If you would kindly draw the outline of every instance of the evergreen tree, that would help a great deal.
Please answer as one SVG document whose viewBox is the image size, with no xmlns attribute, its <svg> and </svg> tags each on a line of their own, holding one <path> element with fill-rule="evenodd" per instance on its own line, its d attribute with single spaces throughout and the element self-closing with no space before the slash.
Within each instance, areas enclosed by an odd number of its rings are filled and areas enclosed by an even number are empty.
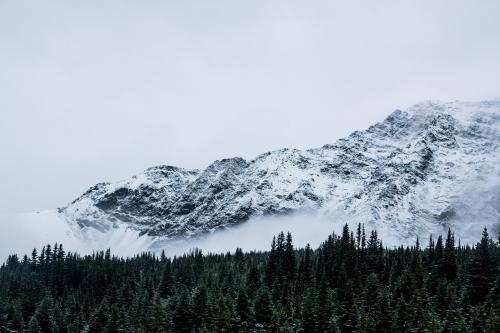
<svg viewBox="0 0 500 333">
<path fill-rule="evenodd" d="M 326 280 L 323 280 L 320 285 L 320 286 L 316 303 L 315 313 L 317 314 L 316 319 L 318 331 L 327 332 L 331 331 L 333 312 L 333 307 L 331 299 L 328 288 L 326 284 Z"/>
<path fill-rule="evenodd" d="M 110 310 L 110 314 L 109 314 L 107 322 L 105 326 L 105 331 L 109 333 L 114 333 L 121 332 L 122 328 L 120 324 L 119 311 L 118 307 L 116 304 L 112 304 Z M 152 325 L 151 330 L 147 330 L 152 333 L 157 332 L 163 332 L 163 330 L 157 329 L 156 325 L 159 323 L 156 320 L 160 319 L 154 316 L 150 322 L 148 319 L 148 323 Z"/>
<path fill-rule="evenodd" d="M 27 332 L 30 333 L 43 333 L 41 327 L 40 329 L 40 324 L 39 324 L 37 319 L 36 316 L 32 316 L 28 324 L 28 327 Z"/>
<path fill-rule="evenodd" d="M 345 286 L 340 293 L 341 296 L 338 314 L 339 318 L 338 323 L 339 327 L 342 332 L 351 332 L 355 331 L 357 324 L 357 310 L 354 302 L 353 287 L 352 281 L 348 280 Z"/>
<path fill-rule="evenodd" d="M 407 305 L 402 296 L 397 301 L 393 317 L 393 321 L 391 325 L 391 333 L 409 332 L 409 310 Z"/>
<path fill-rule="evenodd" d="M 33 316 L 36 318 L 36 322 L 38 326 L 42 332 L 53 332 L 55 329 L 56 324 L 55 324 L 53 316 L 53 303 L 52 299 L 47 295 L 40 303 L 37 308 Z M 48 247 L 49 251 L 50 249 L 49 245 Z"/>
<path fill-rule="evenodd" d="M 192 315 L 190 307 L 190 302 L 188 292 L 184 289 L 180 294 L 177 300 L 174 314 L 173 319 L 173 328 L 175 332 L 182 333 L 186 332 L 187 333 L 191 332 L 192 326 Z"/>
<path fill-rule="evenodd" d="M 490 309 L 488 317 L 488 320 L 486 324 L 486 332 L 500 332 L 500 277 L 497 277 L 494 288 L 490 292 L 488 296 L 488 306 Z"/>
<path fill-rule="evenodd" d="M 159 286 L 159 295 L 163 298 L 167 298 L 173 295 L 175 287 L 171 271 L 170 262 L 166 260 L 163 260 L 166 262 L 165 267 L 163 271 L 161 282 Z"/>
<path fill-rule="evenodd" d="M 255 307 L 255 320 L 257 324 L 261 324 L 265 328 L 269 328 L 271 323 L 272 313 L 272 308 L 270 295 L 267 289 L 264 288 L 259 290 L 256 300 Z"/>
<path fill-rule="evenodd" d="M 500 244 L 491 240 L 485 230 L 482 241 L 474 247 L 455 245 L 451 229 L 445 239 L 430 240 L 427 248 L 421 250 L 419 242 L 409 247 L 384 248 L 376 233 L 370 233 L 367 241 L 364 226 L 360 225 L 353 234 L 346 225 L 341 235 L 332 234 L 316 249 L 293 249 L 291 235 L 280 233 L 274 240 L 271 252 L 254 251 L 204 255 L 198 250 L 173 258 L 146 252 L 126 259 L 112 256 L 110 251 L 100 251 L 84 256 L 64 251 L 60 244 L 45 246 L 40 252 L 33 251 L 31 257 L 12 255 L 0 266 L 0 332 L 179 332 L 341 332 L 500 332 L 500 277 L 498 267 L 500 256 Z"/>
<path fill-rule="evenodd" d="M 447 279 L 451 281 L 455 280 L 457 273 L 456 251 L 455 248 L 454 236 L 450 229 L 448 229 L 448 234 L 445 245 L 443 259 L 441 269 L 441 274 Z"/>
<path fill-rule="evenodd" d="M 392 317 L 390 303 L 390 299 L 388 291 L 384 288 L 385 289 L 380 290 L 377 302 L 377 312 L 378 318 L 377 322 L 376 331 L 382 333 L 386 333 L 391 332 Z"/>
<path fill-rule="evenodd" d="M 302 315 L 302 328 L 304 332 L 315 332 L 317 331 L 317 327 L 316 325 L 317 319 L 315 315 L 313 307 L 313 303 L 309 294 L 308 297 L 307 295 L 303 304 Z"/>
<path fill-rule="evenodd" d="M 246 293 L 245 289 L 241 288 L 239 290 L 237 299 L 236 304 L 236 310 L 239 317 L 239 323 L 240 327 L 245 328 L 249 327 L 249 326 L 252 321 L 252 317 L 250 304 L 248 295 Z"/>
<path fill-rule="evenodd" d="M 495 280 L 497 272 L 497 263 L 496 263 L 491 250 L 491 242 L 486 227 L 483 231 L 483 236 L 480 242 L 476 247 L 475 255 L 468 270 L 469 278 L 468 288 L 470 301 L 472 305 L 476 305 L 484 301 Z"/>
<path fill-rule="evenodd" d="M 194 294 L 193 301 L 192 311 L 193 315 L 193 325 L 198 328 L 202 328 L 204 324 L 208 322 L 210 318 L 210 311 L 208 299 L 208 295 L 205 286 L 201 285 L 196 290 Z"/>
</svg>

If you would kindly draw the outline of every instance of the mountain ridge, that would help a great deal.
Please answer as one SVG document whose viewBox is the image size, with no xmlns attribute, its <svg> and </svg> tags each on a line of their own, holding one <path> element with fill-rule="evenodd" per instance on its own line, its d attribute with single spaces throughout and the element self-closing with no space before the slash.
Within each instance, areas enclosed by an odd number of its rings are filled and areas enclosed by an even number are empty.
<svg viewBox="0 0 500 333">
<path fill-rule="evenodd" d="M 218 160 L 203 170 L 181 168 L 167 165 L 152 167 L 124 181 L 97 184 L 67 206 L 59 209 L 60 214 L 72 225 L 80 229 L 93 228 L 104 232 L 124 225 L 149 236 L 167 238 L 190 237 L 229 228 L 257 216 L 280 215 L 309 211 L 344 222 L 369 224 L 372 228 L 391 232 L 401 239 L 436 232 L 451 226 L 464 236 L 468 234 L 471 224 L 483 224 L 497 230 L 500 220 L 500 148 L 500 100 L 477 102 L 423 102 L 404 110 L 396 110 L 382 121 L 330 144 L 317 148 L 302 150 L 286 148 L 264 153 L 251 160 L 236 157 Z M 490 204 L 480 209 L 467 202 L 467 186 L 477 183 L 476 188 Z M 473 223 L 464 221 L 466 217 L 480 220 Z M 477 215 L 470 216 L 475 209 Z"/>
</svg>

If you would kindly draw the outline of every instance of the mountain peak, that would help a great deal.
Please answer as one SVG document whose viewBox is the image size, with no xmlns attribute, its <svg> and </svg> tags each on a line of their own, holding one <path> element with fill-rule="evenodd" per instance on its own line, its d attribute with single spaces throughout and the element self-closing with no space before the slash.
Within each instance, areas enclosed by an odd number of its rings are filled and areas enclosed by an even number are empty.
<svg viewBox="0 0 500 333">
<path fill-rule="evenodd" d="M 123 225 L 149 235 L 162 238 L 187 237 L 230 227 L 256 216 L 279 215 L 302 211 L 316 212 L 340 223 L 364 223 L 401 239 L 406 239 L 431 232 L 438 233 L 452 225 L 460 237 L 467 238 L 469 229 L 481 228 L 485 225 L 497 228 L 500 215 L 500 100 L 479 102 L 443 102 L 429 101 L 417 104 L 406 110 L 395 110 L 384 120 L 363 131 L 358 131 L 334 143 L 310 150 L 282 149 L 262 154 L 249 162 L 239 157 L 217 160 L 204 170 L 189 170 L 171 166 L 156 166 L 127 180 L 112 184 L 106 183 L 96 185 L 60 211 L 68 222 L 81 228 L 96 228 L 108 230 L 118 225 Z M 470 202 L 471 188 L 479 195 L 490 198 L 490 204 L 480 209 Z M 475 211 L 474 222 L 470 214 Z"/>
</svg>

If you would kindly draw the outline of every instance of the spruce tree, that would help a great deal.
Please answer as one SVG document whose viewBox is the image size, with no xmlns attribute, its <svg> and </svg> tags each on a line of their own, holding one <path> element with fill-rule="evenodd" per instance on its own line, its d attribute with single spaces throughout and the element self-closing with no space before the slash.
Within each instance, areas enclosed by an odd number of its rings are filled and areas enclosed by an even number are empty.
<svg viewBox="0 0 500 333">
<path fill-rule="evenodd" d="M 486 227 L 483 231 L 483 236 L 480 242 L 476 245 L 476 249 L 474 257 L 470 265 L 468 272 L 469 279 L 468 284 L 468 289 L 470 301 L 472 305 L 476 305 L 485 301 L 488 293 L 492 287 L 496 277 L 497 271 L 497 265 L 491 249 L 491 242 Z"/>
<path fill-rule="evenodd" d="M 305 299 L 302 305 L 302 328 L 304 332 L 315 332 L 317 331 L 317 327 L 316 325 L 317 319 L 315 315 L 315 312 L 313 308 L 313 302 L 309 293 L 305 298 Z"/>
<path fill-rule="evenodd" d="M 193 314 L 193 326 L 197 328 L 203 327 L 203 324 L 209 322 L 210 311 L 207 290 L 204 285 L 200 285 L 195 291 L 193 298 L 192 312 Z"/>
<path fill-rule="evenodd" d="M 257 324 L 261 324 L 265 328 L 269 328 L 271 323 L 272 313 L 272 307 L 270 295 L 267 289 L 263 288 L 258 292 L 254 308 L 255 310 L 255 320 Z"/>
<path fill-rule="evenodd" d="M 173 295 L 175 287 L 171 271 L 170 262 L 169 262 L 165 260 L 166 264 L 162 274 L 162 278 L 159 287 L 159 295 L 163 298 L 167 298 Z"/>
<path fill-rule="evenodd" d="M 377 332 L 383 333 L 387 333 L 391 332 L 392 314 L 390 303 L 390 299 L 388 291 L 384 288 L 380 290 L 378 297 L 376 313 L 377 313 L 377 324 L 376 328 Z"/>
<path fill-rule="evenodd" d="M 240 288 L 238 292 L 238 294 L 236 302 L 236 309 L 239 319 L 239 324 L 241 328 L 248 328 L 251 323 L 252 319 L 251 309 L 250 305 L 249 298 L 245 290 L 246 289 Z"/>
<path fill-rule="evenodd" d="M 187 333 L 191 332 L 193 320 L 190 305 L 190 301 L 188 293 L 186 289 L 183 289 L 178 297 L 176 302 L 175 311 L 173 317 L 173 328 L 175 332 L 182 333 Z"/>
<path fill-rule="evenodd" d="M 43 333 L 43 332 L 37 319 L 36 316 L 32 316 L 28 324 L 27 331 L 29 333 Z"/>
<path fill-rule="evenodd" d="M 444 249 L 443 260 L 441 266 L 441 273 L 447 280 L 452 281 L 456 279 L 457 271 L 457 263 L 454 236 L 449 227 Z"/>
</svg>

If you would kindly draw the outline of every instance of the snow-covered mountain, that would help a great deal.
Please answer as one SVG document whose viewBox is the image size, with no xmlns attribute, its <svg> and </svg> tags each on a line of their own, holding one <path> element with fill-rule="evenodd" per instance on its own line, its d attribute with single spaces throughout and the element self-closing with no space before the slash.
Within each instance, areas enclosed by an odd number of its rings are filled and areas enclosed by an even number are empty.
<svg viewBox="0 0 500 333">
<path fill-rule="evenodd" d="M 97 184 L 67 206 L 59 209 L 59 213 L 74 229 L 106 234 L 113 230 L 121 230 L 125 227 L 149 238 L 169 239 L 194 236 L 229 228 L 247 221 L 252 217 L 283 215 L 299 212 L 310 212 L 330 220 L 334 223 L 363 223 L 401 241 L 439 232 L 451 226 L 462 240 L 480 236 L 480 230 L 485 226 L 498 233 L 500 227 L 500 100 L 479 102 L 422 103 L 403 111 L 397 110 L 381 122 L 338 141 L 319 148 L 306 150 L 284 149 L 265 153 L 249 161 L 236 157 L 216 161 L 204 170 L 190 170 L 172 166 L 156 166 L 121 182 Z"/>
</svg>

